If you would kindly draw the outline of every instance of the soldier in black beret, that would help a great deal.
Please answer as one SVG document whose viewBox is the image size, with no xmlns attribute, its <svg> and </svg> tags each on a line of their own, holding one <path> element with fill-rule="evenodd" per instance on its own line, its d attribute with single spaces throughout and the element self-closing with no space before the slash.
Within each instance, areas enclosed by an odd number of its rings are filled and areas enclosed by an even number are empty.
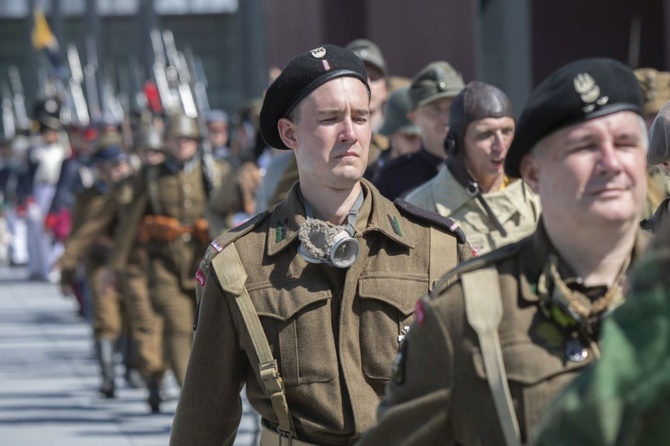
<svg viewBox="0 0 670 446">
<path fill-rule="evenodd" d="M 210 246 L 197 273 L 199 306 L 193 349 L 172 430 L 171 445 L 232 445 L 242 413 L 239 392 L 245 384 L 250 405 L 262 416 L 261 445 L 352 445 L 374 420 L 376 407 L 391 375 L 391 364 L 405 327 L 412 323 L 415 300 L 429 291 L 436 278 L 472 254 L 460 230 L 448 219 L 422 213 L 405 202 L 395 206 L 362 177 L 367 164 L 371 133 L 368 77 L 362 60 L 349 50 L 329 44 L 293 58 L 267 91 L 260 115 L 261 134 L 269 145 L 295 152 L 299 178 L 283 201 L 244 224 L 218 237 Z"/>
<path fill-rule="evenodd" d="M 379 423 L 362 438 L 358 445 L 425 445 L 430 444 L 487 445 L 527 445 L 532 430 L 550 400 L 597 358 L 601 321 L 624 301 L 625 277 L 646 246 L 649 237 L 637 227 L 644 206 L 647 140 L 642 113 L 642 95 L 633 72 L 619 61 L 608 59 L 584 59 L 561 67 L 535 89 L 517 125 L 517 132 L 505 164 L 508 175 L 521 176 L 540 197 L 543 213 L 535 233 L 519 242 L 497 249 L 448 273 L 427 299 L 418 302 L 416 321 L 405 338 L 394 365 L 394 377 L 378 410 Z"/>
</svg>

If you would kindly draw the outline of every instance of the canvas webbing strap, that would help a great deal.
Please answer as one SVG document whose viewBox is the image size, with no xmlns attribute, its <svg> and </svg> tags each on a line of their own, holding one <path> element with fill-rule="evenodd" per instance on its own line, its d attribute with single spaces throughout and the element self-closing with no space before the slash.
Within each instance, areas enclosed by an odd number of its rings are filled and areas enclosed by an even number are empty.
<svg viewBox="0 0 670 446">
<path fill-rule="evenodd" d="M 259 360 L 259 368 L 261 379 L 271 399 L 272 405 L 278 419 L 280 433 L 290 438 L 295 434 L 285 395 L 284 387 L 278 368 L 277 363 L 273 356 L 262 326 L 245 285 L 247 276 L 234 244 L 231 243 L 213 259 L 212 263 L 216 268 L 219 280 L 223 289 L 234 296 L 239 308 Z"/>
<path fill-rule="evenodd" d="M 463 274 L 461 278 L 464 296 L 466 315 L 468 322 L 476 332 L 478 336 L 487 378 L 507 446 L 520 446 L 520 439 L 518 422 L 516 418 L 506 375 L 501 346 L 498 334 L 498 328 L 502 318 L 502 298 L 497 270 L 493 268 L 484 268 Z"/>
</svg>

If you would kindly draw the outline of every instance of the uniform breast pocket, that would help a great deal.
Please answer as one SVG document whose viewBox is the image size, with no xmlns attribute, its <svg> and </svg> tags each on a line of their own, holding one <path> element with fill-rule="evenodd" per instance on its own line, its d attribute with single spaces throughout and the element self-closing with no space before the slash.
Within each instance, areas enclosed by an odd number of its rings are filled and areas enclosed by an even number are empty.
<svg viewBox="0 0 670 446">
<path fill-rule="evenodd" d="M 561 348 L 549 350 L 543 346 L 530 342 L 522 342 L 502 346 L 503 358 L 511 393 L 519 419 L 519 424 L 522 429 L 534 426 L 551 400 L 579 374 L 592 361 L 573 362 L 566 359 Z M 487 380 L 483 359 L 480 350 L 476 348 L 473 352 L 474 366 L 478 377 L 483 380 Z"/>
<path fill-rule="evenodd" d="M 392 363 L 399 346 L 398 337 L 405 326 L 409 326 L 413 318 L 413 313 L 418 299 L 428 291 L 428 277 L 395 277 L 368 277 L 359 279 L 360 313 L 360 340 L 363 371 L 368 378 L 375 380 L 389 381 L 392 374 Z"/>
<path fill-rule="evenodd" d="M 298 290 L 289 291 L 269 287 L 248 291 L 259 316 L 275 358 L 279 364 L 282 377 L 286 386 L 294 386 L 311 383 L 328 382 L 336 376 L 338 366 L 334 338 L 331 327 L 331 310 L 330 303 L 332 296 L 329 290 L 314 291 Z"/>
</svg>

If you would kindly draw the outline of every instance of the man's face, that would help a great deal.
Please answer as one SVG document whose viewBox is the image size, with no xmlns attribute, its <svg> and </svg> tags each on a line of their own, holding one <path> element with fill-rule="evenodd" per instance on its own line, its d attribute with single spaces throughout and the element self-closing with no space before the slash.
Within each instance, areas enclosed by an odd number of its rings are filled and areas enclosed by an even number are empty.
<svg viewBox="0 0 670 446">
<path fill-rule="evenodd" d="M 450 108 L 453 98 L 449 97 L 443 97 L 435 100 L 427 104 L 419 106 L 408 114 L 409 119 L 420 128 L 423 142 L 429 152 L 436 156 L 444 157 L 444 140 L 447 134 L 449 120 Z"/>
<path fill-rule="evenodd" d="M 325 187 L 337 190 L 350 188 L 362 177 L 366 167 L 371 136 L 369 100 L 368 91 L 361 81 L 352 77 L 342 77 L 327 82 L 308 95 L 299 105 L 297 122 L 283 117 L 278 123 L 281 136 L 287 146 L 294 150 L 302 187 Z"/>
<path fill-rule="evenodd" d="M 410 133 L 398 131 L 389 136 L 390 144 L 393 151 L 393 158 L 398 157 L 417 152 L 421 146 L 421 136 L 417 133 Z"/>
<path fill-rule="evenodd" d="M 43 139 L 46 144 L 54 144 L 58 142 L 58 131 L 53 129 L 47 128 L 45 128 L 42 132 Z"/>
<path fill-rule="evenodd" d="M 161 163 L 165 160 L 165 152 L 161 150 L 145 149 L 141 149 L 137 151 L 137 152 L 143 164 L 148 165 L 157 165 Z"/>
<path fill-rule="evenodd" d="M 371 113 L 375 113 L 381 109 L 388 96 L 388 88 L 387 83 L 382 71 L 374 65 L 365 62 L 365 66 L 368 74 L 368 83 L 371 89 L 370 108 Z"/>
<path fill-rule="evenodd" d="M 504 178 L 504 160 L 506 156 L 514 135 L 515 121 L 510 117 L 501 117 L 499 118 L 486 118 L 474 121 L 467 126 L 463 139 L 463 153 L 465 164 L 475 180 L 485 187 Z"/>
<path fill-rule="evenodd" d="M 224 122 L 211 122 L 207 124 L 208 132 L 208 136 L 211 144 L 214 148 L 227 146 L 229 137 L 228 128 L 228 124 Z"/>
<path fill-rule="evenodd" d="M 608 224 L 620 224 L 624 222 L 639 221 L 645 205 L 646 187 L 646 153 L 640 120 L 633 112 L 623 111 L 570 126 L 552 133 L 541 141 L 536 149 L 537 153 L 526 155 L 521 161 L 521 174 L 533 190 L 540 194 L 544 219 L 578 230 L 598 229 Z"/>
<path fill-rule="evenodd" d="M 177 161 L 182 163 L 190 160 L 197 154 L 198 148 L 198 141 L 195 139 L 181 136 L 181 137 L 170 138 L 168 141 L 168 147 L 173 158 Z"/>
<path fill-rule="evenodd" d="M 114 162 L 106 162 L 98 164 L 98 171 L 101 179 L 108 184 L 115 184 L 127 178 L 130 174 L 130 167 L 128 162 L 124 160 Z"/>
</svg>

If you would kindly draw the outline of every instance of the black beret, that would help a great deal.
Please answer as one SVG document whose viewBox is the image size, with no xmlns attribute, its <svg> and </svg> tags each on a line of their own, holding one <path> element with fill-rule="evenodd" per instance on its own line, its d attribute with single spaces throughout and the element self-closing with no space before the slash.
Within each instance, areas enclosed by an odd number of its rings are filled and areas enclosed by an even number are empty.
<svg viewBox="0 0 670 446">
<path fill-rule="evenodd" d="M 519 165 L 522 157 L 532 149 L 538 141 L 553 132 L 567 126 L 621 111 L 632 111 L 642 116 L 643 112 L 644 97 L 635 74 L 624 64 L 616 60 L 605 58 L 590 58 L 576 61 L 563 66 L 549 76 L 531 94 L 527 104 L 517 124 L 515 136 L 505 161 L 505 169 L 507 176 L 520 177 Z"/>
<path fill-rule="evenodd" d="M 268 145 L 275 148 L 289 150 L 280 137 L 277 124 L 280 119 L 289 115 L 299 102 L 320 86 L 335 78 L 348 76 L 358 78 L 370 90 L 367 81 L 367 72 L 363 61 L 350 50 L 333 45 L 328 44 L 297 56 L 290 60 L 286 67 L 268 89 L 265 95 L 260 114 L 260 131 L 263 138 Z"/>
</svg>

